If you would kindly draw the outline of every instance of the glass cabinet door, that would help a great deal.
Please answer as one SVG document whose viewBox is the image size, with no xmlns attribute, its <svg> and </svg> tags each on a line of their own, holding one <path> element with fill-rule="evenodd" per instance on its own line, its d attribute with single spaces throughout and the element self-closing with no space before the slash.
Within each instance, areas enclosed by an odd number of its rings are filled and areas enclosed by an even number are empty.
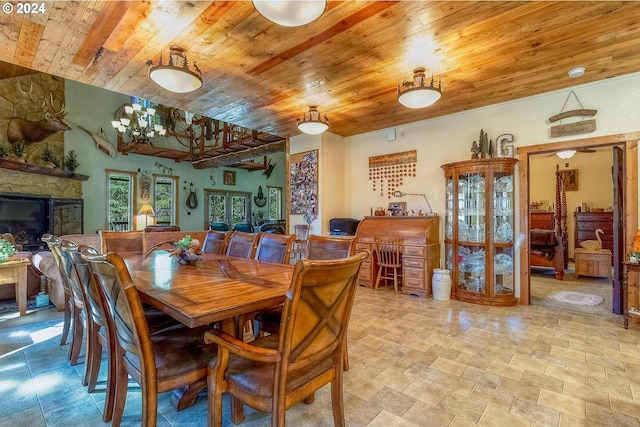
<svg viewBox="0 0 640 427">
<path fill-rule="evenodd" d="M 493 229 L 494 253 L 493 257 L 494 269 L 494 287 L 493 291 L 495 295 L 508 294 L 514 294 L 513 275 L 514 265 L 513 242 L 514 234 L 513 230 L 514 226 L 513 204 L 513 174 L 505 172 L 495 172 L 493 178 Z"/>
</svg>

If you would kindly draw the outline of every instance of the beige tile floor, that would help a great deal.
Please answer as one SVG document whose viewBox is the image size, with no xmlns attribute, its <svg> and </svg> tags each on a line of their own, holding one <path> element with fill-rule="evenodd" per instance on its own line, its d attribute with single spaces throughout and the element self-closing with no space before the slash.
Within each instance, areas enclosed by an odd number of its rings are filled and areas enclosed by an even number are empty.
<svg viewBox="0 0 640 427">
<path fill-rule="evenodd" d="M 584 426 L 640 426 L 640 327 L 622 328 L 618 316 L 599 316 L 534 306 L 499 308 L 397 295 L 390 289 L 371 290 L 359 287 L 349 330 L 350 371 L 345 373 L 345 413 L 349 426 L 451 426 L 531 426 L 577 427 Z M 34 426 L 103 425 L 100 418 L 104 395 L 100 392 L 88 394 L 80 384 L 83 365 L 71 369 L 65 356 L 67 348 L 59 348 L 60 315 L 55 313 L 36 323 L 15 320 L 0 322 L 0 426 Z M 313 405 L 298 404 L 287 412 L 287 426 L 333 426 L 328 386 L 316 394 L 316 401 Z M 202 398 L 191 408 L 177 414 L 169 405 L 169 395 L 160 398 L 158 426 L 206 426 L 206 401 Z M 123 425 L 135 426 L 140 424 L 140 393 L 133 389 L 129 393 Z M 246 426 L 265 426 L 269 424 L 267 415 L 248 412 Z M 49 339 L 43 331 L 54 331 Z"/>
</svg>

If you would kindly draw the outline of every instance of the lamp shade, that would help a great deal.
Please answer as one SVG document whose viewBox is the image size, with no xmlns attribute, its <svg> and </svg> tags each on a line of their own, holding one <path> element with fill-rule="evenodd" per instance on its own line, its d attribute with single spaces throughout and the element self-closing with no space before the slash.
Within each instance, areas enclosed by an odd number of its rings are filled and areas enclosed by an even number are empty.
<svg viewBox="0 0 640 427">
<path fill-rule="evenodd" d="M 289 27 L 296 27 L 308 24 L 318 19 L 323 14 L 327 4 L 326 0 L 252 0 L 253 5 L 257 12 L 267 19 L 279 25 Z"/>
<path fill-rule="evenodd" d="M 194 61 L 193 64 L 193 69 L 190 68 L 187 57 L 186 50 L 179 46 L 172 45 L 170 48 L 169 59 L 166 65 L 163 61 L 162 53 L 157 64 L 154 65 L 153 61 L 149 60 L 147 62 L 149 77 L 160 86 L 169 91 L 176 93 L 186 93 L 194 91 L 202 86 L 202 80 L 201 73 Z"/>
<path fill-rule="evenodd" d="M 137 215 L 155 216 L 155 213 L 151 205 L 149 204 L 144 204 L 139 210 Z"/>
<path fill-rule="evenodd" d="M 405 81 L 398 84 L 398 101 L 403 105 L 409 108 L 423 108 L 432 105 L 441 98 L 441 83 L 436 87 L 432 76 L 431 81 L 427 86 L 425 75 L 425 69 L 421 67 L 414 69 L 413 81 Z"/>
</svg>

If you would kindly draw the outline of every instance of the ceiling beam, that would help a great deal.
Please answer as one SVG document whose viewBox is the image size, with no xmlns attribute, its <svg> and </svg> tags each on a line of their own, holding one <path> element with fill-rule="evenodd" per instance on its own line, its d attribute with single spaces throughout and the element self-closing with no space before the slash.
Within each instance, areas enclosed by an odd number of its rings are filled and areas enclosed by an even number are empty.
<svg viewBox="0 0 640 427">
<path fill-rule="evenodd" d="M 286 147 L 286 139 L 281 140 L 273 143 L 267 144 L 241 151 L 218 156 L 216 157 L 192 162 L 194 169 L 202 169 L 223 166 L 240 163 L 249 160 L 266 155 L 285 151 Z"/>
</svg>

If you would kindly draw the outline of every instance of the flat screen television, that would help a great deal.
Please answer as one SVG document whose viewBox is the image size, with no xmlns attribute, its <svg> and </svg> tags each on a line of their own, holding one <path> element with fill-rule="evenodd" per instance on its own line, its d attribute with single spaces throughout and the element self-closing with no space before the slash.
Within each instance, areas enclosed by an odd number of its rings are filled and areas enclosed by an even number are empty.
<svg viewBox="0 0 640 427">
<path fill-rule="evenodd" d="M 48 199 L 42 198 L 29 198 L 6 196 L 0 196 L 0 232 L 5 233 L 11 233 L 14 237 L 17 243 L 24 245 L 39 244 L 43 234 L 47 232 L 49 212 L 49 208 Z"/>
</svg>

